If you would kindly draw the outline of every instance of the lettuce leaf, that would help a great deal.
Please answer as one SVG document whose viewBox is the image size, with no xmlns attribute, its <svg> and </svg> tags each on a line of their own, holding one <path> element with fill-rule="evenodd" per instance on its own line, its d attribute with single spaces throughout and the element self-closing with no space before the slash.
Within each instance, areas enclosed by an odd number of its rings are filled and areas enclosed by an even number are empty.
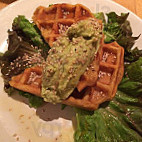
<svg viewBox="0 0 142 142">
<path fill-rule="evenodd" d="M 47 47 L 45 49 L 45 45 L 47 45 L 39 38 L 41 37 L 36 31 L 35 33 L 36 30 L 28 20 L 22 18 L 19 19 L 23 21 L 19 21 L 21 22 L 25 22 L 23 27 L 22 27 L 26 31 L 21 32 L 23 30 L 20 30 L 21 27 L 19 27 L 18 26 L 15 21 L 15 26 L 17 26 L 18 27 L 17 29 L 12 31 L 9 30 L 8 33 L 8 50 L 4 53 L 2 54 L 1 52 L 0 57 L 0 63 L 2 76 L 4 80 L 4 90 L 10 95 L 14 94 L 18 92 L 18 94 L 22 94 L 22 96 L 28 98 L 29 102 L 29 105 L 36 108 L 43 104 L 43 99 L 33 95 L 29 93 L 26 93 L 22 91 L 17 90 L 9 85 L 9 82 L 13 76 L 17 75 L 21 73 L 27 68 L 44 61 L 44 58 L 41 57 L 43 56 L 40 56 Z M 39 61 L 28 63 L 29 59 L 35 56 L 35 54 L 37 58 L 40 58 Z M 31 43 L 30 39 L 31 37 L 29 36 L 33 36 L 32 41 Z M 46 58 L 47 54 L 48 50 L 44 54 Z M 28 56 L 28 60 L 22 58 Z M 33 31 L 28 31 L 31 27 Z M 34 44 L 35 46 L 39 45 L 39 47 L 36 47 L 35 49 Z M 26 37 L 24 32 L 27 34 Z M 36 38 L 35 36 L 36 34 Z"/>
<path fill-rule="evenodd" d="M 79 109 L 76 109 L 77 124 L 77 128 L 75 133 L 74 136 L 75 142 L 123 142 L 127 141 L 138 142 L 142 141 L 142 111 L 141 107 L 142 107 L 141 95 L 138 99 L 137 96 L 131 96 L 130 94 L 126 94 L 120 91 L 117 91 L 116 96 L 112 101 L 104 103 L 99 109 L 93 112 L 91 112 Z"/>
<path fill-rule="evenodd" d="M 120 84 L 118 88 L 120 90 L 126 93 L 133 94 L 131 95 L 135 94 L 133 95 L 138 95 L 142 93 L 142 83 L 131 80 L 127 77 L 123 78 L 123 79 Z"/>
<path fill-rule="evenodd" d="M 106 24 L 104 24 L 105 43 L 109 43 L 115 41 L 125 49 L 125 61 L 130 62 L 136 61 L 138 58 L 142 56 L 142 50 L 137 49 L 139 48 L 132 49 L 133 45 L 134 45 L 136 40 L 138 39 L 140 35 L 136 37 L 131 36 L 133 35 L 133 34 L 130 23 L 127 19 L 129 15 L 129 13 L 121 13 L 120 17 L 119 15 L 118 15 L 114 12 L 109 12 L 111 13 L 106 14 L 108 19 Z"/>
<path fill-rule="evenodd" d="M 140 57 L 137 61 L 133 62 L 130 64 L 128 64 L 125 68 L 125 76 L 121 82 L 118 88 L 120 89 L 118 90 L 124 91 L 122 92 L 128 93 L 132 95 L 138 95 L 142 94 L 142 57 Z"/>
<path fill-rule="evenodd" d="M 42 104 L 43 106 L 44 100 L 42 98 L 29 93 L 18 90 L 19 95 L 23 96 L 24 97 L 28 98 L 30 108 L 31 107 L 37 108 L 40 107 Z"/>
<path fill-rule="evenodd" d="M 77 111 L 77 124 L 78 126 L 74 136 L 75 142 L 121 142 L 119 141 L 124 142 L 126 141 L 129 142 L 129 141 L 136 142 L 142 141 L 142 138 L 138 132 L 133 129 L 131 129 L 131 124 L 129 127 L 127 120 L 128 119 L 129 120 L 130 118 L 128 118 L 127 113 L 129 112 L 129 107 L 127 108 L 128 112 L 121 113 L 113 106 L 109 104 L 106 108 L 101 108 L 97 110 L 92 114 L 82 113 L 78 113 Z M 140 131 L 142 130 L 142 126 L 136 124 L 139 123 L 139 119 L 138 118 L 140 118 L 142 113 L 140 109 L 139 108 L 140 115 L 137 111 L 139 110 L 134 110 L 133 108 L 133 112 L 131 109 L 131 117 L 135 122 L 136 123 L 135 127 Z M 134 118 L 138 117 L 137 119 Z"/>
<path fill-rule="evenodd" d="M 26 54 L 30 56 L 34 56 L 33 55 L 38 53 L 38 51 L 32 47 L 29 43 L 24 41 L 20 39 L 15 31 L 8 31 L 8 42 L 9 40 L 8 50 L 3 54 L 1 54 L 0 58 L 1 72 L 3 76 L 4 80 L 5 83 L 10 81 L 11 77 L 19 74 L 23 71 L 28 67 L 28 60 L 23 60 L 22 57 Z M 18 61 L 19 56 L 20 58 Z M 17 59 L 17 63 L 16 61 Z M 19 66 L 20 64 L 20 68 Z"/>
<path fill-rule="evenodd" d="M 36 46 L 40 49 L 41 49 L 42 56 L 46 59 L 46 58 L 48 54 L 48 52 L 50 48 L 50 46 L 45 42 L 44 41 L 40 33 L 40 32 L 35 25 L 25 18 L 25 16 L 21 15 L 17 17 L 13 20 L 12 29 L 17 32 L 17 33 L 21 38 L 25 39 L 25 38 L 35 46 Z"/>
<path fill-rule="evenodd" d="M 140 57 L 137 61 L 132 63 L 127 67 L 126 71 L 129 78 L 134 81 L 141 82 L 142 84 L 142 57 Z"/>
<path fill-rule="evenodd" d="M 105 42 L 108 43 L 115 41 L 117 41 L 120 45 L 124 47 L 125 51 L 125 56 L 124 61 L 128 64 L 125 64 L 125 74 L 119 86 L 115 97 L 112 101 L 103 103 L 99 109 L 91 112 L 80 109 L 76 109 L 77 127 L 75 132 L 74 137 L 75 142 L 130 142 L 128 141 L 134 142 L 138 142 L 142 141 L 142 84 L 142 51 L 137 48 L 132 49 L 133 46 L 138 37 L 132 37 L 132 31 L 129 20 L 127 21 L 128 14 L 122 14 L 119 17 L 116 13 L 112 12 L 107 14 L 108 18 L 107 22 L 104 26 Z M 101 18 L 98 16 L 99 20 Z"/>
<path fill-rule="evenodd" d="M 103 12 L 97 12 L 99 13 L 94 13 L 95 18 L 100 19 L 98 20 L 102 20 L 102 21 L 105 25 L 106 21 L 105 16 Z"/>
</svg>

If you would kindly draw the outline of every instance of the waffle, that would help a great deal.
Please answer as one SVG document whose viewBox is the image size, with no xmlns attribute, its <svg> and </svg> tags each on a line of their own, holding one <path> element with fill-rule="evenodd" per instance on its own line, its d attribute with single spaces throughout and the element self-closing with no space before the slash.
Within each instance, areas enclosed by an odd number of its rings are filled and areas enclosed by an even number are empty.
<svg viewBox="0 0 142 142">
<path fill-rule="evenodd" d="M 34 24 L 35 22 L 37 26 L 40 30 L 46 42 L 48 42 L 51 47 L 52 47 L 53 43 L 57 38 L 58 37 L 66 31 L 72 24 L 77 22 L 77 21 L 85 19 L 90 17 L 94 17 L 90 10 L 84 6 L 80 4 L 73 5 L 67 4 L 55 4 L 47 8 L 41 6 L 36 9 L 34 13 L 33 18 Z"/>
<path fill-rule="evenodd" d="M 100 58 L 99 72 L 97 81 L 95 85 L 91 87 L 87 87 L 86 89 L 81 92 L 79 92 L 78 93 L 77 88 L 73 93 L 67 100 L 63 101 L 63 103 L 69 105 L 79 107 L 90 110 L 94 110 L 98 108 L 100 104 L 106 101 L 112 100 L 116 93 L 118 84 L 119 84 L 123 76 L 124 70 L 124 60 L 123 62 L 124 54 L 124 49 L 115 42 L 108 44 L 104 44 L 101 51 Z"/>
<path fill-rule="evenodd" d="M 80 4 L 73 5 L 67 4 L 55 4 L 47 8 L 41 6 L 36 9 L 33 16 L 33 20 L 36 24 L 40 30 L 45 40 L 52 46 L 53 42 L 65 31 L 66 31 L 68 27 L 70 27 L 73 23 L 77 23 L 75 22 L 91 17 L 95 18 L 94 17 L 90 10 L 84 6 Z M 94 85 L 96 81 L 98 76 L 97 77 L 98 73 L 99 56 L 98 54 L 96 58 L 95 56 L 94 62 L 92 63 L 92 67 L 90 66 L 87 70 L 81 77 L 77 87 L 79 92 L 83 90 L 85 87 Z M 96 19 L 100 24 L 102 27 L 102 21 Z M 101 43 L 103 41 L 102 39 Z"/>
<path fill-rule="evenodd" d="M 23 73 L 16 76 L 12 77 L 11 81 L 9 83 L 12 87 L 16 88 L 25 92 L 30 92 L 28 93 L 34 94 L 38 96 L 42 96 L 40 95 L 41 93 L 41 86 L 42 78 L 41 80 L 42 74 L 42 67 L 37 66 L 35 67 L 25 69 L 25 71 Z"/>
<path fill-rule="evenodd" d="M 86 69 L 85 73 L 81 76 L 79 82 L 77 86 L 77 90 L 80 92 L 85 88 L 88 86 L 93 86 L 95 85 L 98 78 L 99 67 L 100 57 L 101 52 L 103 43 L 104 42 L 104 38 L 103 36 L 100 42 L 100 46 L 98 51 L 94 58 L 94 59 L 90 66 Z"/>
<path fill-rule="evenodd" d="M 87 87 L 80 92 L 76 89 L 74 91 L 69 98 L 63 101 L 62 103 L 65 104 L 69 105 L 83 108 L 89 110 L 94 110 L 98 108 L 101 103 L 111 100 L 114 97 L 117 90 L 117 87 L 123 76 L 124 68 L 123 63 L 124 51 L 122 47 L 120 46 L 115 42 L 113 43 L 107 44 L 103 44 L 102 48 L 101 48 L 99 56 L 100 56 L 99 68 L 98 77 L 96 82 L 93 86 Z M 42 96 L 40 95 L 41 89 L 41 82 L 42 68 L 40 67 L 34 67 L 26 69 L 22 74 L 12 77 L 12 80 L 8 83 L 12 86 L 20 90 L 34 94 L 38 96 Z M 30 80 L 31 73 L 41 77 L 34 77 L 37 79 L 34 79 Z"/>
</svg>

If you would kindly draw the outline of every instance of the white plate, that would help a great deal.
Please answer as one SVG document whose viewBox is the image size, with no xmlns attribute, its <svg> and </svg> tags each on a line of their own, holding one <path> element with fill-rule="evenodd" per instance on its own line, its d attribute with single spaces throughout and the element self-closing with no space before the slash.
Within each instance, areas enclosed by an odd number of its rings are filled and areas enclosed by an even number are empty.
<svg viewBox="0 0 142 142">
<path fill-rule="evenodd" d="M 52 142 L 56 141 L 61 142 L 73 142 L 73 131 L 72 120 L 75 116 L 72 108 L 68 107 L 62 111 L 60 105 L 54 105 L 48 104 L 36 110 L 32 108 L 25 104 L 26 100 L 18 96 L 8 97 L 6 93 L 3 90 L 3 81 L 0 77 L 0 82 L 1 86 L 0 91 L 0 142 L 13 142 L 17 141 L 24 142 Z M 0 52 L 4 52 L 6 49 L 7 30 L 10 28 L 13 20 L 17 15 L 24 15 L 30 19 L 34 11 L 39 5 L 46 6 L 50 4 L 57 3 L 62 3 L 64 2 L 73 4 L 80 3 L 85 5 L 90 8 L 92 12 L 100 12 L 98 11 L 107 12 L 114 11 L 119 14 L 122 12 L 130 12 L 129 20 L 131 21 L 132 28 L 134 32 L 134 35 L 139 35 L 142 31 L 141 24 L 142 26 L 142 20 L 134 14 L 125 8 L 109 0 L 60 0 L 60 2 L 57 0 L 20 0 L 8 6 L 4 9 L 0 11 L 0 24 L 1 22 L 0 31 L 1 35 L 0 36 Z M 135 45 L 142 48 L 142 35 Z"/>
</svg>

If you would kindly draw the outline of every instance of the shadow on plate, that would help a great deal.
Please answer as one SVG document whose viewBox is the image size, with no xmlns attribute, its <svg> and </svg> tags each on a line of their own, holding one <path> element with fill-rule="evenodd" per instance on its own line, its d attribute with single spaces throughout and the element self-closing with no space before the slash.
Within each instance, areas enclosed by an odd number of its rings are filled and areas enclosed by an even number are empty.
<svg viewBox="0 0 142 142">
<path fill-rule="evenodd" d="M 75 113 L 72 107 L 68 106 L 66 106 L 62 111 L 61 106 L 62 108 L 61 104 L 57 104 L 55 105 L 48 103 L 44 103 L 43 106 L 40 107 L 36 109 L 36 115 L 40 117 L 39 118 L 45 121 L 51 121 L 59 118 L 63 118 L 67 120 L 72 120 L 75 115 Z M 24 97 L 17 94 L 15 94 L 11 96 L 13 99 L 21 102 L 26 104 L 27 106 L 28 104 L 28 99 Z"/>
<path fill-rule="evenodd" d="M 62 118 L 69 120 L 73 120 L 72 119 L 75 115 L 73 108 L 69 107 L 71 106 L 66 106 L 63 111 L 61 108 L 61 104 L 58 104 L 54 105 L 49 103 L 45 103 L 43 106 L 38 108 L 36 112 L 37 115 L 42 119 L 46 121 L 51 121 L 55 119 Z"/>
<path fill-rule="evenodd" d="M 28 104 L 28 99 L 24 97 L 19 95 L 16 93 L 14 94 L 13 94 L 9 97 L 13 98 L 13 99 L 26 104 L 27 106 Z"/>
</svg>

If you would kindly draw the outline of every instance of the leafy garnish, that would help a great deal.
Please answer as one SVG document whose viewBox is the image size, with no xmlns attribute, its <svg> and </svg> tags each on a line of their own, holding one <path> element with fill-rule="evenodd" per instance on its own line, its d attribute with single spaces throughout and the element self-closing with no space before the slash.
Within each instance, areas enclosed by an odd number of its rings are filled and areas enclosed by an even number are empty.
<svg viewBox="0 0 142 142">
<path fill-rule="evenodd" d="M 119 17 L 116 13 L 112 12 L 107 14 L 108 18 L 108 22 L 104 25 L 105 42 L 108 43 L 116 41 L 124 48 L 125 52 L 125 56 L 124 60 L 125 64 L 125 74 L 119 86 L 115 97 L 112 101 L 103 103 L 98 110 L 90 112 L 79 109 L 77 109 L 76 117 L 77 119 L 77 128 L 74 136 L 75 142 L 130 142 L 128 141 L 134 142 L 138 142 L 142 141 L 142 102 L 142 51 L 137 48 L 132 49 L 133 46 L 138 37 L 132 37 L 132 31 L 129 20 L 127 21 L 128 14 L 122 14 Z"/>
<path fill-rule="evenodd" d="M 7 95 L 11 95 L 18 92 L 23 95 L 21 95 L 29 99 L 29 105 L 33 107 L 39 107 L 43 102 L 44 101 L 40 98 L 31 94 L 20 91 L 14 88 L 9 85 L 9 81 L 11 80 L 11 77 L 17 75 L 21 73 L 27 68 L 30 66 L 34 65 L 35 63 L 37 64 L 38 62 L 30 62 L 30 64 L 27 62 L 30 61 L 26 58 L 24 57 L 28 56 L 29 58 L 36 55 L 37 53 L 39 56 L 39 52 L 37 49 L 33 48 L 33 46 L 27 42 L 22 40 L 17 34 L 15 31 L 8 31 L 9 38 L 8 36 L 9 43 L 8 48 L 8 49 L 3 55 L 2 53 L 0 57 L 1 71 L 2 75 L 4 79 L 4 90 L 9 94 Z M 41 58 L 41 62 L 43 62 L 44 59 Z M 27 95 L 24 95 L 25 93 Z"/>
<path fill-rule="evenodd" d="M 129 107 L 126 105 L 120 104 L 121 106 L 120 107 L 118 102 L 113 101 L 105 108 L 101 108 L 97 110 L 90 114 L 88 112 L 84 113 L 84 110 L 81 114 L 80 112 L 78 113 L 77 111 L 77 129 L 74 136 L 75 142 L 123 142 L 127 141 L 127 142 L 131 141 L 136 142 L 142 141 L 142 137 L 140 136 L 138 132 L 140 132 L 142 130 L 142 126 L 138 125 L 139 121 L 140 120 L 136 118 L 140 118 L 142 116 L 142 112 L 140 108 L 132 109 L 132 107 L 130 105 Z M 133 122 L 135 124 L 131 130 L 131 126 Z M 137 129 L 137 131 L 133 130 L 136 129 Z M 128 115 L 129 113 L 129 117 Z"/>
<path fill-rule="evenodd" d="M 99 19 L 100 21 L 101 19 L 104 24 L 106 23 L 105 16 L 103 12 L 97 12 L 99 13 L 94 13 L 95 18 Z"/>
<path fill-rule="evenodd" d="M 130 79 L 126 77 L 125 79 L 124 77 L 120 84 L 118 88 L 120 90 L 126 93 L 128 93 L 132 95 L 136 95 L 134 96 L 141 94 L 142 94 L 142 83 L 131 80 Z"/>
<path fill-rule="evenodd" d="M 131 36 L 132 35 L 132 31 L 129 25 L 128 21 L 126 21 L 127 18 L 129 14 L 128 13 L 126 14 L 121 14 L 121 16 L 118 16 L 115 12 L 111 12 L 111 13 L 106 14 L 108 18 L 107 24 L 104 25 L 104 32 L 106 37 L 105 38 L 105 42 L 107 43 L 115 41 L 118 41 L 119 38 L 123 36 L 123 34 L 127 34 Z M 126 28 L 128 29 L 126 31 L 122 31 L 124 30 L 125 22 L 127 22 L 127 24 L 128 24 Z"/>
<path fill-rule="evenodd" d="M 139 50 L 137 47 L 133 49 L 128 51 L 128 52 L 124 54 L 126 54 L 125 59 L 126 62 L 131 62 L 135 61 L 139 59 L 139 57 L 142 57 L 142 50 Z"/>
<path fill-rule="evenodd" d="M 142 94 L 142 58 L 141 56 L 138 60 L 130 64 L 125 67 L 125 74 L 126 74 L 122 81 L 121 82 L 119 86 L 119 90 L 124 91 L 122 92 L 128 93 L 132 95 L 137 95 Z"/>
<path fill-rule="evenodd" d="M 142 84 L 142 57 L 140 57 L 138 61 L 137 59 L 137 61 L 132 63 L 127 67 L 126 71 L 129 78 L 134 81 L 141 82 Z"/>
<path fill-rule="evenodd" d="M 136 37 L 133 37 L 132 35 L 133 33 L 130 24 L 131 23 L 127 20 L 129 13 L 122 13 L 121 16 L 118 16 L 115 12 L 111 12 L 107 14 L 108 20 L 106 24 L 104 24 L 104 30 L 105 38 L 105 42 L 108 43 L 115 41 L 125 49 L 125 61 L 130 62 L 136 61 L 138 58 L 142 56 L 142 50 L 138 50 L 138 48 L 136 48 L 132 50 L 133 45 L 134 45 L 136 40 L 138 39 L 140 35 Z"/>
<path fill-rule="evenodd" d="M 61 110 L 63 110 L 68 106 L 66 104 L 61 104 Z"/>
<path fill-rule="evenodd" d="M 8 82 L 11 78 L 12 76 L 20 74 L 24 69 L 28 67 L 29 63 L 28 65 L 28 60 L 25 60 L 21 58 L 25 55 L 25 54 L 30 56 L 34 56 L 33 55 L 38 53 L 38 51 L 33 48 L 30 44 L 24 41 L 23 41 L 20 39 L 15 31 L 8 31 L 9 37 L 9 44 L 8 49 L 1 57 L 0 55 L 1 71 L 3 76 L 5 80 L 5 82 Z"/>
<path fill-rule="evenodd" d="M 24 97 L 28 98 L 29 102 L 29 106 L 31 107 L 38 108 L 39 107 L 44 103 L 43 98 L 39 97 L 29 93 L 21 91 L 19 91 L 19 95 L 23 96 Z"/>
<path fill-rule="evenodd" d="M 29 22 L 30 21 L 26 19 L 25 16 L 19 16 L 15 18 L 12 25 L 12 29 L 18 33 L 18 35 L 23 35 L 20 37 L 26 38 L 30 41 L 31 41 L 33 45 L 39 47 L 37 48 L 41 49 L 42 53 L 42 55 L 46 60 L 47 54 L 48 56 L 48 51 L 50 48 L 48 44 L 44 42 L 44 41 L 41 35 L 40 35 L 38 30 L 34 24 Z"/>
<path fill-rule="evenodd" d="M 9 94 L 7 95 L 11 95 L 17 92 L 23 96 L 29 99 L 29 105 L 33 107 L 38 107 L 43 103 L 43 99 L 39 97 L 33 95 L 29 93 L 26 93 L 22 91 L 20 91 L 14 88 L 9 85 L 9 82 L 13 76 L 17 75 L 23 72 L 26 68 L 43 63 L 44 60 L 43 55 L 46 59 L 46 57 L 48 53 L 49 46 L 44 41 L 41 36 L 37 31 L 35 26 L 26 19 L 25 18 L 24 16 L 20 16 L 16 18 L 15 19 L 13 25 L 13 31 L 8 30 L 8 49 L 3 55 L 2 52 L 0 58 L 1 72 L 4 79 L 4 90 Z M 46 49 L 46 53 L 45 51 Z"/>
</svg>

